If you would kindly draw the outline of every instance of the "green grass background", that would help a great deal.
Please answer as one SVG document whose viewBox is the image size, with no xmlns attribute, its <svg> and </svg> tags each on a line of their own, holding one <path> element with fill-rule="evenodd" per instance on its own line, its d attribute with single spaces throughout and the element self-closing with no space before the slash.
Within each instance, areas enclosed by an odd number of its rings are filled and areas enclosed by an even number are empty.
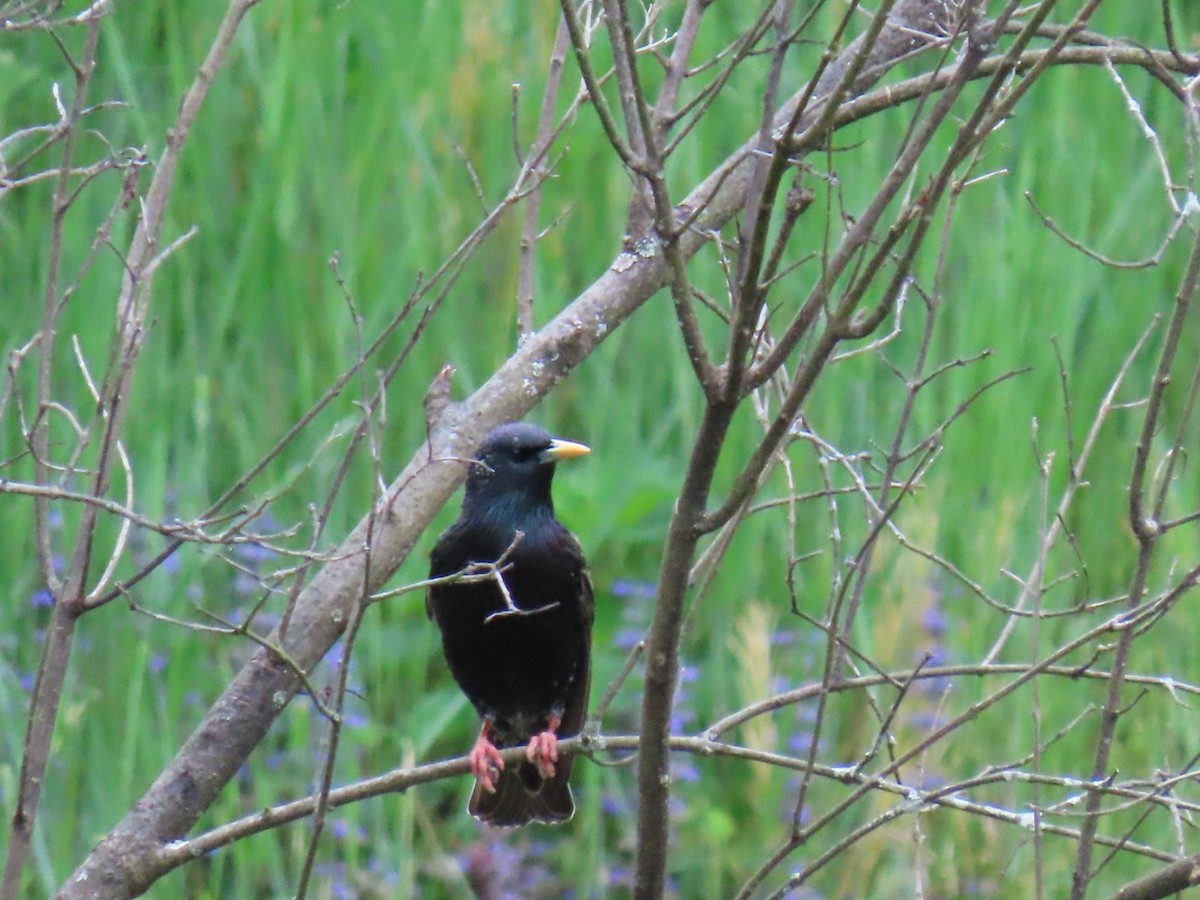
<svg viewBox="0 0 1200 900">
<path fill-rule="evenodd" d="M 251 13 L 191 135 L 168 214 L 168 239 L 195 225 L 200 233 L 156 275 L 151 332 L 138 370 L 126 433 L 141 512 L 162 518 L 195 515 L 251 465 L 355 357 L 356 331 L 326 262 L 335 250 L 370 337 L 395 313 L 422 272 L 431 272 L 481 216 L 458 145 L 494 201 L 514 177 L 510 86 L 520 83 L 520 144 L 531 141 L 556 17 L 552 2 L 349 3 L 267 1 Z M 1063 486 L 1067 429 L 1051 337 L 1067 362 L 1075 442 L 1138 334 L 1170 307 L 1187 240 L 1149 270 L 1117 271 L 1088 260 L 1046 232 L 1022 196 L 1027 190 L 1066 231 L 1113 258 L 1152 253 L 1170 221 L 1156 159 L 1102 69 L 1052 71 L 988 145 L 980 171 L 1003 172 L 965 192 L 951 239 L 932 357 L 936 365 L 991 350 L 986 361 L 947 373 L 918 400 L 912 434 L 925 435 L 981 384 L 1009 370 L 1029 369 L 985 394 L 949 432 L 939 461 L 898 521 L 904 531 L 1010 602 L 1019 589 L 1001 570 L 1027 573 L 1037 541 L 1040 505 L 1030 430 L 1036 418 L 1042 451 L 1057 453 L 1050 489 Z M 651 300 L 533 414 L 537 421 L 596 450 L 558 475 L 556 506 L 587 547 L 597 587 L 594 692 L 620 668 L 627 631 L 644 626 L 664 531 L 702 404 L 664 296 Z M 46 896 L 141 794 L 251 650 L 244 644 L 154 622 L 114 603 L 82 622 L 41 805 L 27 896 Z M 469 854 L 487 856 L 520 896 L 620 896 L 633 859 L 633 767 L 576 767 L 580 813 L 567 828 L 483 836 L 465 814 L 466 781 L 439 784 L 337 810 L 322 844 L 315 896 L 462 896 Z M 685 633 L 680 727 L 689 731 L 775 688 L 816 678 L 822 644 L 789 610 L 783 579 L 790 539 L 778 510 L 749 519 Z M 447 674 L 419 597 L 409 594 L 371 610 L 353 654 L 349 724 L 338 760 L 338 782 L 464 751 L 476 721 Z M 1029 834 L 960 813 L 924 814 L 920 850 L 908 818 L 877 832 L 815 878 L 812 897 L 909 897 L 920 866 L 933 896 L 1026 896 L 1032 888 Z M 511 215 L 472 261 L 389 392 L 382 474 L 394 475 L 421 440 L 424 387 L 446 361 L 457 366 L 456 391 L 470 392 L 513 350 L 520 218 Z M 679 897 L 727 897 L 783 834 L 796 791 L 788 776 L 722 760 L 679 761 L 671 884 Z M 212 3 L 118 4 L 102 31 L 93 101 L 122 99 L 91 122 L 116 147 L 146 147 L 153 159 L 220 16 Z M 619 250 L 628 185 L 585 106 L 545 194 L 543 225 L 571 209 L 538 246 L 535 314 L 540 324 L 601 273 Z M 929 649 L 951 663 L 978 660 L 1003 620 L 930 565 L 883 543 L 855 633 L 861 649 L 883 666 L 908 666 Z M 29 502 L 2 499 L 0 678 L 0 795 L 10 811 L 45 609 L 38 605 Z M 1120 593 L 1129 581 L 1134 545 L 1126 521 L 1126 488 L 1140 411 L 1113 415 L 1069 521 L 1088 570 L 1046 598 L 1055 607 Z M 243 841 L 173 873 L 150 891 L 153 897 L 283 897 L 293 892 L 309 831 L 303 823 Z M 46 275 L 49 183 L 9 194 L 0 205 L 0 348 L 8 355 L 37 330 Z M 297 698 L 201 824 L 210 826 L 311 790 L 326 734 L 310 703 Z M 904 385 L 873 355 L 834 365 L 805 409 L 813 427 L 844 450 L 880 453 L 893 432 Z M 328 434 L 356 423 L 355 386 L 268 468 L 251 493 L 283 490 L 266 524 L 303 523 L 331 484 L 342 443 L 321 449 Z M 196 619 L 195 605 L 237 618 L 258 598 L 258 586 L 209 549 L 186 548 L 139 587 L 137 601 L 156 611 Z M 671 164 L 671 188 L 679 198 L 753 130 L 766 58 L 749 62 Z M 0 134 L 54 117 L 50 83 L 71 83 L 47 34 L 0 38 Z M 940 745 L 910 777 L 959 778 L 1029 752 L 1031 698 L 1027 691 Z M 1196 716 L 1164 695 L 1151 693 L 1118 731 L 1121 772 L 1169 770 L 1195 753 Z M 860 211 L 898 150 L 911 107 L 848 128 L 818 169 L 834 168 L 844 211 Z M 108 347 L 119 261 L 104 252 L 65 312 L 62 333 L 75 335 L 98 373 Z M 821 616 L 836 570 L 825 502 L 801 504 L 794 552 L 823 551 L 796 572 L 800 606 Z M 868 746 L 876 726 L 861 694 L 831 700 L 820 758 L 850 763 Z M 1186 628 L 1161 627 L 1139 645 L 1134 669 L 1196 681 L 1195 640 Z M 1127 75 L 1178 174 L 1186 162 L 1180 109 L 1142 72 Z M 78 268 L 119 176 L 107 175 L 67 217 L 66 272 Z M 912 704 L 896 729 L 901 747 L 920 734 L 922 718 L 965 708 L 985 687 L 965 679 Z M 1104 697 L 1101 684 L 1040 682 L 1044 734 Z M 1096 19 L 1096 29 L 1159 43 L 1153 5 L 1112 0 Z M 336 542 L 367 508 L 371 466 L 360 458 L 334 507 L 327 534 Z M 1046 771 L 1083 777 L 1090 765 L 1094 715 L 1047 751 Z M 811 709 L 784 710 L 743 740 L 786 748 L 811 732 Z M 753 11 L 716 3 L 706 18 L 698 54 L 721 48 Z M 924 316 L 914 297 L 887 358 L 909 370 Z M 1194 565 L 1200 542 L 1193 527 L 1166 543 L 1151 580 L 1161 585 L 1173 560 Z M 757 426 L 744 414 L 723 457 L 717 497 L 755 440 Z M 58 399 L 85 409 L 86 387 L 68 352 L 54 372 Z M 635 728 L 639 686 L 635 675 L 604 726 L 613 732 Z M 865 534 L 860 503 L 847 496 L 837 504 L 848 553 Z M 1073 846 L 1047 838 L 1046 875 L 1060 887 L 1069 876 Z M 1124 400 L 1144 393 L 1162 328 L 1134 364 Z M 395 583 L 422 578 L 432 536 L 455 515 L 445 509 Z M 817 840 L 821 848 L 885 808 L 870 800 Z M 1200 489 L 1186 466 L 1172 500 L 1174 515 L 1197 508 Z M 1043 626 L 1040 652 L 1091 623 L 1057 619 Z M 698 285 L 723 297 L 720 270 L 704 255 L 691 268 Z M 21 452 L 13 404 L 0 428 L 0 460 Z M 1029 789 L 1013 783 L 977 797 L 1021 810 Z M 797 229 L 797 256 L 819 246 L 824 223 L 817 215 Z M 1115 886 L 1149 864 L 1121 856 L 1099 878 Z M 1169 847 L 1170 819 L 1157 812 L 1136 836 Z M 775 302 L 792 304 L 813 277 L 811 266 L 782 284 Z M 811 451 L 794 453 L 801 490 L 820 486 Z M 68 548 L 76 511 L 64 507 L 54 522 L 57 546 Z M 810 802 L 818 812 L 845 794 L 845 787 L 818 783 Z M 1194 48 L 1200 19 L 1177 2 L 1182 41 Z M 282 561 L 232 550 L 244 567 L 268 573 Z M 801 48 L 789 65 L 794 84 L 820 48 Z M 140 534 L 130 556 L 147 559 L 162 541 Z M 1024 660 L 1034 651 L 1023 629 L 1006 658 Z M 28 402 L 34 368 L 26 362 L 16 382 Z M 80 144 L 85 159 L 104 153 L 94 132 Z M 1076 564 L 1066 546 L 1054 555 L 1058 575 Z M 1184 338 L 1190 360 L 1200 343 L 1194 317 Z M 840 6 L 820 12 L 818 33 L 829 33 Z M 816 847 L 796 851 L 787 872 L 816 857 Z M 917 270 L 928 284 L 936 258 L 927 252 Z M 0 474 L 30 478 L 25 459 Z M 379 357 L 401 349 L 404 328 Z M 332 683 L 334 658 L 316 679 Z M 569 66 L 565 96 L 579 83 Z"/>
</svg>

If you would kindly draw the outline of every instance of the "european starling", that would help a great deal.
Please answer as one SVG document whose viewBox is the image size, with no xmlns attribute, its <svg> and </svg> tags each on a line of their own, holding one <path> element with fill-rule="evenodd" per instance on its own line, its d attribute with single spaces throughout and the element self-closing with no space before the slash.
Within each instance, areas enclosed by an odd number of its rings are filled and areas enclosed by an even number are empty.
<svg viewBox="0 0 1200 900">
<path fill-rule="evenodd" d="M 431 553 L 431 578 L 453 575 L 476 563 L 500 563 L 499 581 L 449 582 L 428 589 L 426 610 L 440 628 L 445 658 L 455 679 L 482 718 L 483 726 L 469 757 L 476 784 L 467 807 L 472 815 L 494 826 L 517 826 L 532 821 L 559 823 L 571 819 L 575 808 L 568 782 L 571 756 L 558 754 L 557 740 L 580 733 L 587 713 L 594 599 L 582 551 L 575 537 L 555 518 L 550 489 L 556 461 L 589 453 L 583 445 L 553 438 L 548 432 L 532 424 L 512 423 L 493 428 L 480 446 L 468 472 L 461 516 L 438 540 Z M 524 745 L 526 760 L 507 770 L 497 749 Z"/>
</svg>

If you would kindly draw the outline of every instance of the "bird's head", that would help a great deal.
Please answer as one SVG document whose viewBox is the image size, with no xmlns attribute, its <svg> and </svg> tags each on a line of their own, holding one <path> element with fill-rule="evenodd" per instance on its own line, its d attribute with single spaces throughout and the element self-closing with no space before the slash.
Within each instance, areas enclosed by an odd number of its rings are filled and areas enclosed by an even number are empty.
<svg viewBox="0 0 1200 900">
<path fill-rule="evenodd" d="M 475 454 L 467 478 L 464 510 L 487 510 L 512 515 L 544 510 L 553 513 L 550 489 L 556 462 L 590 453 L 588 446 L 556 438 L 536 425 L 517 422 L 498 426 L 489 432 Z"/>
</svg>

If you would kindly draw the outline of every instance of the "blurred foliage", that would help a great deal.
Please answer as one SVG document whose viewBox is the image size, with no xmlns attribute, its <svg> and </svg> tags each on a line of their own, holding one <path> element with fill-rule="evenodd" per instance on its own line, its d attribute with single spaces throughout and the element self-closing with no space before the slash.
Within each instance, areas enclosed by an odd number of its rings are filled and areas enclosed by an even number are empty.
<svg viewBox="0 0 1200 900">
<path fill-rule="evenodd" d="M 482 215 L 464 157 L 478 174 L 487 202 L 499 200 L 516 171 L 511 128 L 514 90 L 521 147 L 532 140 L 558 6 L 550 1 L 392 4 L 267 1 L 251 13 L 192 133 L 169 210 L 168 239 L 195 225 L 199 234 L 156 274 L 153 318 L 126 433 L 141 512 L 159 518 L 194 516 L 257 460 L 355 358 L 358 337 L 327 262 L 335 252 L 369 338 L 394 315 L 422 273 L 432 271 Z M 948 245 L 930 366 L 990 355 L 947 372 L 919 397 L 911 434 L 926 435 L 991 378 L 1019 369 L 951 425 L 936 465 L 898 519 L 901 530 L 1009 600 L 1038 542 L 1041 512 L 1032 441 L 1057 456 L 1050 491 L 1064 484 L 1068 427 L 1077 447 L 1133 340 L 1169 305 L 1184 254 L 1174 246 L 1155 269 L 1119 271 L 1096 264 L 1046 232 L 1025 193 L 1066 232 L 1112 258 L 1137 259 L 1153 253 L 1170 219 L 1155 157 L 1105 71 L 1063 68 L 1048 75 L 984 151 L 981 180 L 962 193 Z M 594 693 L 620 669 L 630 638 L 648 623 L 660 547 L 701 405 L 666 296 L 654 298 L 534 414 L 539 423 L 595 447 L 590 459 L 559 472 L 556 507 L 587 548 L 598 589 Z M 46 896 L 141 793 L 252 649 L 245 644 L 154 622 L 115 604 L 83 621 L 41 810 L 28 896 Z M 466 782 L 441 783 L 336 811 L 322 844 L 317 897 L 463 896 L 468 874 L 489 871 L 517 897 L 620 895 L 633 857 L 633 767 L 577 766 L 578 818 L 565 829 L 482 835 L 465 814 Z M 830 554 L 828 503 L 802 502 L 793 536 L 779 507 L 751 516 L 689 620 L 678 727 L 691 732 L 767 691 L 820 677 L 822 642 L 791 610 L 784 579 L 789 554 L 819 553 L 795 569 L 798 605 L 819 618 L 843 561 Z M 406 595 L 372 610 L 353 653 L 349 720 L 338 762 L 338 782 L 465 751 L 476 722 L 445 670 L 419 595 Z M 95 114 L 79 153 L 94 159 L 106 146 L 144 148 L 153 160 L 221 13 L 210 3 L 117 4 L 103 28 L 92 101 L 123 101 Z M 423 437 L 423 390 L 445 361 L 457 366 L 456 391 L 471 392 L 513 350 L 520 215 L 511 215 L 470 264 L 391 389 L 382 446 L 384 478 L 396 474 Z M 781 837 L 795 801 L 795 779 L 729 759 L 677 760 L 673 888 L 681 898 L 727 897 Z M 920 818 L 921 842 L 904 819 L 858 846 L 798 896 L 906 896 L 921 858 L 934 896 L 1028 895 L 1032 856 L 1023 836 L 993 822 L 941 811 Z M 543 201 L 543 227 L 563 216 L 538 246 L 535 315 L 541 324 L 601 273 L 619 250 L 629 188 L 588 106 L 581 108 Z M 1003 622 L 934 566 L 884 540 L 855 638 L 880 666 L 907 667 L 927 652 L 952 663 L 979 659 Z M 14 796 L 30 682 L 46 617 L 34 555 L 30 503 L 7 498 L 0 561 L 7 626 L 0 638 L 0 796 Z M 900 334 L 882 350 L 833 364 L 805 410 L 812 429 L 846 452 L 881 456 L 895 429 L 904 386 L 886 363 L 910 372 L 925 318 L 910 297 Z M 1128 409 L 1108 422 L 1069 523 L 1088 571 L 1046 598 L 1057 607 L 1122 592 L 1134 557 L 1124 501 L 1139 414 Z M 259 574 L 285 563 L 269 554 L 186 547 L 137 589 L 138 603 L 171 615 L 198 620 L 196 605 L 236 620 L 260 597 Z M 39 329 L 52 183 L 12 192 L 0 206 L 0 345 L 7 357 Z M 325 730 L 312 704 L 299 697 L 200 825 L 211 825 L 308 792 L 320 764 Z M 343 448 L 362 391 L 373 387 L 374 369 L 316 419 L 255 483 L 252 495 L 281 492 L 263 528 L 301 526 L 328 489 Z M 308 836 L 301 824 L 246 840 L 172 874 L 150 892 L 153 897 L 289 896 Z M 903 139 L 911 108 L 898 108 L 844 130 L 831 154 L 811 161 L 816 204 L 851 214 L 869 199 Z M 746 65 L 670 164 L 671 189 L 680 197 L 756 128 L 766 56 Z M 52 37 L 34 32 L 0 40 L 0 134 L 55 118 L 50 84 L 71 85 Z M 1029 744 L 1029 712 L 985 716 L 927 754 L 923 776 L 948 780 L 1021 755 Z M 1196 723 L 1166 697 L 1149 695 L 1121 736 L 1122 768 L 1168 768 L 1192 752 Z M 98 368 L 105 358 L 120 260 L 104 252 L 65 311 L 63 326 Z M 854 762 L 876 733 L 861 693 L 832 696 L 820 747 L 825 761 Z M 1126 77 L 1179 171 L 1187 163 L 1178 108 L 1143 72 Z M 106 175 L 67 215 L 65 271 L 79 267 L 119 175 Z M 985 690 L 966 679 L 930 688 L 896 727 L 903 743 Z M 1195 640 L 1180 629 L 1141 643 L 1135 668 L 1195 679 Z M 788 707 L 739 739 L 806 754 L 813 709 Z M 1039 695 L 1047 734 L 1102 697 L 1102 685 L 1046 682 Z M 336 542 L 366 509 L 373 477 L 366 461 L 352 469 L 326 532 Z M 1151 4 L 1106 3 L 1093 27 L 1157 42 Z M 704 24 L 697 58 L 723 47 L 756 10 L 715 3 Z M 1050 749 L 1046 769 L 1081 773 L 1091 755 L 1084 728 Z M 718 486 L 726 486 L 756 439 L 758 425 L 745 413 L 723 457 Z M 866 536 L 861 501 L 847 494 L 835 502 L 845 548 Z M 636 729 L 639 685 L 635 674 L 604 725 L 612 733 Z M 86 382 L 67 358 L 53 379 L 64 404 L 87 407 Z M 696 285 L 721 299 L 724 276 L 710 253 L 691 265 Z M 1162 329 L 1135 361 L 1122 400 L 1141 396 Z M 395 582 L 422 578 L 431 536 L 454 516 L 447 508 Z M 826 221 L 814 214 L 796 230 L 797 255 L 821 246 Z M 0 425 L 0 460 L 19 457 L 23 445 L 13 410 Z M 811 451 L 796 451 L 796 483 L 813 488 L 822 476 Z M 779 288 L 780 303 L 802 296 L 815 269 L 802 267 Z M 820 48 L 801 47 L 788 65 L 791 84 L 808 71 Z M 1196 478 L 1185 471 L 1177 515 L 1200 504 Z M 1196 560 L 1195 530 L 1172 539 L 1174 558 Z M 810 805 L 822 810 L 846 789 L 818 781 Z M 1068 845 L 1051 842 L 1051 877 L 1065 878 Z M 1071 421 L 1066 421 L 1054 340 L 1068 369 Z M 835 837 L 881 810 L 869 804 L 832 829 Z M 989 789 L 994 803 L 1021 806 L 1019 786 Z M 151 534 L 132 547 L 133 560 L 148 560 L 162 544 Z M 932 243 L 916 274 L 932 284 L 937 247 Z M 409 334 L 401 328 L 377 359 L 382 367 Z M 63 547 L 74 517 L 66 508 L 54 524 Z M 20 391 L 32 397 L 32 365 L 18 371 Z M 1078 626 L 1045 623 L 1044 642 Z M 268 626 L 284 600 L 270 599 L 260 623 Z M 1032 653 L 1027 637 L 1011 644 L 1014 660 Z M 336 649 L 316 682 L 333 683 Z M 28 461 L 16 461 L 4 474 L 27 479 Z M 1120 860 L 1101 881 L 1137 871 Z M 569 66 L 561 106 L 579 85 Z M 81 33 L 62 31 L 65 46 L 78 49 Z M 826 34 L 840 10 L 819 14 Z"/>
</svg>

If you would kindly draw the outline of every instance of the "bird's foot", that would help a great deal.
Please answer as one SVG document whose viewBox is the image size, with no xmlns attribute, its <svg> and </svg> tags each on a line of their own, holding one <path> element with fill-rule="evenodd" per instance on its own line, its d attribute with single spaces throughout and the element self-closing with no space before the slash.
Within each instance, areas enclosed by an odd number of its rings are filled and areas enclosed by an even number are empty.
<svg viewBox="0 0 1200 900">
<path fill-rule="evenodd" d="M 556 716 L 551 716 L 548 721 L 546 730 L 532 737 L 526 749 L 526 756 L 529 761 L 535 763 L 539 773 L 543 779 L 549 779 L 554 777 L 556 771 L 555 766 L 559 758 L 557 743 L 558 739 L 556 732 L 561 723 L 561 719 Z"/>
<path fill-rule="evenodd" d="M 490 723 L 485 723 L 473 747 L 468 755 L 470 770 L 484 790 L 490 793 L 494 793 L 496 789 L 496 781 L 500 772 L 504 769 L 503 759 L 499 751 L 489 739 L 490 729 Z"/>
</svg>

